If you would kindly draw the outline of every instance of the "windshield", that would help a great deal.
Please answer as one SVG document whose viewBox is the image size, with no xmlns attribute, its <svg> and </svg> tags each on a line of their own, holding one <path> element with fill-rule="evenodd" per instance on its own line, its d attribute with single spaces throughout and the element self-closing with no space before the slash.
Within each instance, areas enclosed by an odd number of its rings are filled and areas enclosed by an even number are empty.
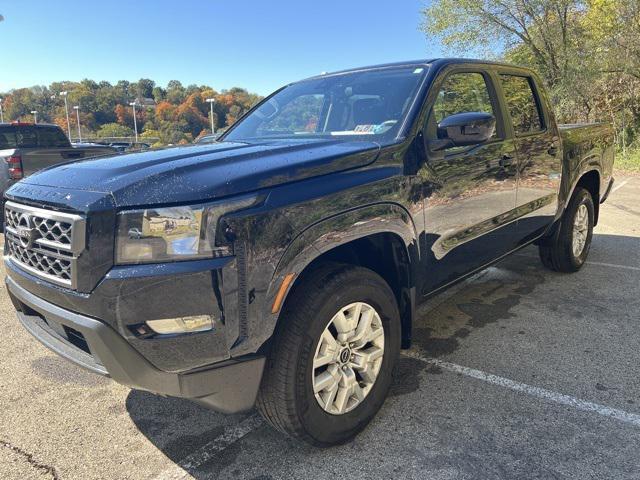
<svg viewBox="0 0 640 480">
<path fill-rule="evenodd" d="M 235 141 L 245 141 L 284 138 L 322 137 L 343 138 L 362 136 L 375 141 L 388 140 L 396 137 L 404 119 L 412 104 L 427 68 L 411 66 L 386 68 L 331 75 L 299 82 L 286 87 L 265 101 L 257 108 L 245 117 L 225 136 L 224 140 Z"/>
</svg>

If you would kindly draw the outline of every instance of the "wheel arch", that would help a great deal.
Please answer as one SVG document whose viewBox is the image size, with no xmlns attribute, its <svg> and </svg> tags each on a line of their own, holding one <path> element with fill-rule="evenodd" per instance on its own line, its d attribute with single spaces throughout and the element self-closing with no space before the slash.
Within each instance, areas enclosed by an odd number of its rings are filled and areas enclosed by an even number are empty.
<svg viewBox="0 0 640 480">
<path fill-rule="evenodd" d="M 567 200 L 570 200 L 577 188 L 585 188 L 591 194 L 594 206 L 594 226 L 597 225 L 599 217 L 600 198 L 601 180 L 601 175 L 599 170 L 594 168 L 584 172 L 577 178 L 571 191 L 571 194 Z"/>
<path fill-rule="evenodd" d="M 327 262 L 335 262 L 361 266 L 372 270 L 380 275 L 389 285 L 394 292 L 401 315 L 403 348 L 410 344 L 411 328 L 415 306 L 415 285 L 417 274 L 415 270 L 419 261 L 418 240 L 411 216 L 401 205 L 385 203 L 367 206 L 342 213 L 314 224 L 303 231 L 292 241 L 278 264 L 268 289 L 266 306 L 271 310 L 265 314 L 272 316 L 274 331 L 280 318 L 281 310 L 294 289 L 301 285 L 305 277 L 318 266 Z M 293 281 L 284 287 L 284 295 L 276 312 L 272 308 L 287 276 L 293 274 Z"/>
</svg>

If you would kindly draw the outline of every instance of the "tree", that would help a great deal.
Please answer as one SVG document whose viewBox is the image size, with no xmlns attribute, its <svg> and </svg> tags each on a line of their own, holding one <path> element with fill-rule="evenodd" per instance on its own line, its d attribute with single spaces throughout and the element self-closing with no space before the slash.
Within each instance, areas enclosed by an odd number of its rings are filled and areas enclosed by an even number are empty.
<svg viewBox="0 0 640 480">
<path fill-rule="evenodd" d="M 188 96 L 183 103 L 176 109 L 176 117 L 186 122 L 188 126 L 184 133 L 189 133 L 194 137 L 198 135 L 207 125 L 207 119 L 202 111 L 205 110 L 204 103 L 198 92 Z"/>
<path fill-rule="evenodd" d="M 120 124 L 116 123 L 109 123 L 100 127 L 100 128 L 96 133 L 97 136 L 101 138 L 116 137 L 128 137 L 134 135 L 134 131 L 130 128 Z"/>
<path fill-rule="evenodd" d="M 157 104 L 156 109 L 156 118 L 163 121 L 170 121 L 175 119 L 175 113 L 176 107 L 172 104 L 167 101 L 162 101 Z"/>
<path fill-rule="evenodd" d="M 155 82 L 151 79 L 141 78 L 136 85 L 136 98 L 152 98 L 153 90 L 155 86 Z"/>
<path fill-rule="evenodd" d="M 604 120 L 611 123 L 615 128 L 617 145 L 626 153 L 627 146 L 640 148 L 640 2 L 636 0 L 435 0 L 424 11 L 423 29 L 428 37 L 442 41 L 452 51 L 481 52 L 488 48 L 499 49 L 499 56 L 507 61 L 532 67 L 540 73 L 549 87 L 558 120 L 567 122 Z"/>
<path fill-rule="evenodd" d="M 497 43 L 504 50 L 520 45 L 525 46 L 538 69 L 544 76 L 550 86 L 557 84 L 569 70 L 574 51 L 572 47 L 581 40 L 580 14 L 585 4 L 580 0 L 435 0 L 423 11 L 424 17 L 423 30 L 430 36 L 441 40 L 446 46 L 458 51 L 468 51 L 470 47 L 477 50 L 495 47 Z"/>
<path fill-rule="evenodd" d="M 159 103 L 165 99 L 166 95 L 166 91 L 162 88 L 158 86 L 155 86 L 152 91 L 152 95 L 157 104 L 158 103 Z"/>
<path fill-rule="evenodd" d="M 125 125 L 129 123 L 133 123 L 132 114 L 129 107 L 127 107 L 121 104 L 117 104 L 114 110 L 117 121 L 117 123 L 121 125 Z"/>
<path fill-rule="evenodd" d="M 79 104 L 83 137 L 94 131 L 103 136 L 122 136 L 133 132 L 134 123 L 130 101 L 142 95 L 149 97 L 149 89 L 157 103 L 156 108 L 137 107 L 136 112 L 137 130 L 153 138 L 160 138 L 160 144 L 189 142 L 202 132 L 209 130 L 209 105 L 205 102 L 205 98 L 215 98 L 214 112 L 217 128 L 225 128 L 225 123 L 234 121 L 260 97 L 240 88 L 235 88 L 219 94 L 209 86 L 193 84 L 186 88 L 177 80 L 170 81 L 165 90 L 152 80 L 143 78 L 134 83 L 122 80 L 113 85 L 105 81 L 98 82 L 88 79 L 77 82 L 66 81 L 54 82 L 49 86 L 38 86 L 17 89 L 7 92 L 0 92 L 5 120 L 33 121 L 32 110 L 38 110 L 38 121 L 55 123 L 67 131 L 67 118 L 64 101 L 60 93 L 66 90 L 71 132 L 74 136 L 76 131 L 76 120 L 72 107 Z M 119 132 L 112 132 L 114 124 L 125 128 Z M 106 126 L 106 131 L 100 129 Z"/>
<path fill-rule="evenodd" d="M 597 52 L 607 66 L 607 73 L 624 73 L 640 80 L 640 2 L 636 0 L 588 0 L 589 7 L 584 20 L 584 24 L 600 47 Z"/>
<path fill-rule="evenodd" d="M 185 90 L 180 81 L 172 80 L 168 82 L 167 89 L 166 98 L 170 103 L 177 104 L 181 103 L 185 97 Z"/>
</svg>

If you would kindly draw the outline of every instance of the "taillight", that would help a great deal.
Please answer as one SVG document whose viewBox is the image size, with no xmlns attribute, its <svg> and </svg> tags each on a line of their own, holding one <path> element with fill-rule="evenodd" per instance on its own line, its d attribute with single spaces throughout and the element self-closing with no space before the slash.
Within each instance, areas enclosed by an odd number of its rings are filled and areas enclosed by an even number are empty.
<svg viewBox="0 0 640 480">
<path fill-rule="evenodd" d="M 15 155 L 7 158 L 6 160 L 8 165 L 8 169 L 9 177 L 14 180 L 18 180 L 23 178 L 22 160 L 20 155 Z"/>
</svg>

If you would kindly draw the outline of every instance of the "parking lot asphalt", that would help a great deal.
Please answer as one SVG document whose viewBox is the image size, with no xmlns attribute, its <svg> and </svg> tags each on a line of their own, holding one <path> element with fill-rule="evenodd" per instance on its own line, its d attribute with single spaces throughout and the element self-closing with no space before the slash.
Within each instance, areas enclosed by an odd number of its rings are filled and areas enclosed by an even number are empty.
<svg viewBox="0 0 640 480">
<path fill-rule="evenodd" d="M 5 291 L 0 291 L 0 479 L 157 479 L 180 478 L 278 479 L 391 478 L 448 479 L 543 479 L 640 479 L 640 177 L 621 178 L 602 209 L 587 265 L 577 274 L 565 275 L 543 270 L 534 247 L 529 247 L 434 298 L 420 308 L 412 348 L 402 355 L 391 395 L 369 428 L 347 445 L 322 450 L 300 444 L 273 431 L 253 412 L 229 417 L 209 411 L 189 402 L 132 390 L 82 370 L 49 352 L 19 326 Z"/>
</svg>

